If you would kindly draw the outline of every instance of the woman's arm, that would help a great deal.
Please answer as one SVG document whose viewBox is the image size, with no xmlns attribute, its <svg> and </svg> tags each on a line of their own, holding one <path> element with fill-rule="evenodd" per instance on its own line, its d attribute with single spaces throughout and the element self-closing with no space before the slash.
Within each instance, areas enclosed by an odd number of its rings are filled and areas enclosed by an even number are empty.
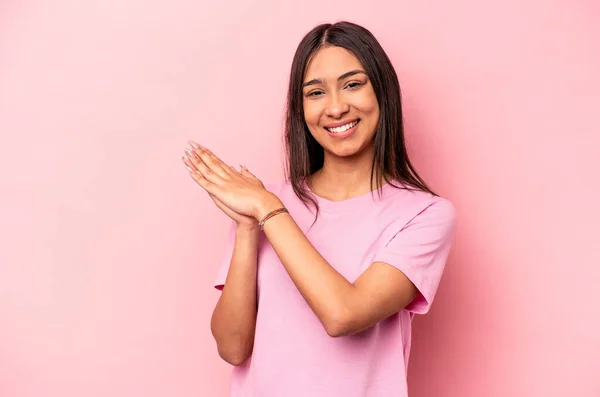
<svg viewBox="0 0 600 397">
<path fill-rule="evenodd" d="M 352 284 L 335 270 L 316 250 L 289 214 L 285 213 L 271 218 L 265 223 L 263 230 L 292 280 L 308 304 L 319 319 L 330 336 L 335 337 L 353 334 L 363 330 L 399 311 L 408 305 L 417 296 L 417 289 L 404 273 L 392 266 L 382 262 L 374 263 Z M 267 194 L 261 204 L 258 213 L 264 215 L 273 210 L 284 206 L 275 195 Z"/>
<path fill-rule="evenodd" d="M 392 262 L 376 261 L 351 284 L 329 264 L 316 250 L 288 213 L 280 214 L 268 220 L 264 227 L 265 234 L 297 288 L 323 325 L 327 333 L 333 337 L 353 334 L 365 329 L 401 310 L 411 303 L 420 292 L 408 276 L 396 266 L 404 265 L 408 262 L 424 262 L 420 266 L 431 267 L 425 262 L 435 262 L 434 270 L 443 262 L 438 259 L 447 254 L 449 238 L 454 224 L 454 210 L 452 206 L 446 206 L 441 214 L 444 218 L 439 222 L 437 213 L 423 225 L 419 225 L 409 234 L 404 233 L 394 246 L 395 250 L 381 257 Z M 284 206 L 278 197 L 264 188 L 260 180 L 245 168 L 239 173 L 223 162 L 207 149 L 190 141 L 195 150 L 192 162 L 197 172 L 192 169 L 192 175 L 199 185 L 231 211 L 260 221 L 268 212 Z M 232 290 L 242 287 L 243 279 L 235 277 L 234 283 L 228 287 Z M 414 257 L 403 258 L 401 252 L 405 251 Z M 405 269 L 414 273 L 423 271 L 413 268 Z M 440 247 L 444 248 L 443 252 L 437 252 Z M 433 299 L 430 292 L 428 302 Z M 233 308 L 234 302 L 228 302 Z"/>
<path fill-rule="evenodd" d="M 253 347 L 257 309 L 256 290 L 257 268 L 257 251 L 260 229 L 258 225 L 252 226 L 245 226 L 237 225 L 235 241 L 231 262 L 223 290 L 213 312 L 211 320 L 211 330 L 217 344 L 219 355 L 227 362 L 233 365 L 241 365 L 250 357 Z"/>
</svg>

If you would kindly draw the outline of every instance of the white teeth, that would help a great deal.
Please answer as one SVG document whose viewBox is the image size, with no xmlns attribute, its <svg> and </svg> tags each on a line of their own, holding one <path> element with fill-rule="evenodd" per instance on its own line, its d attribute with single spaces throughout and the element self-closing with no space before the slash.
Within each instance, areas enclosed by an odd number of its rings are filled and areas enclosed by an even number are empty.
<svg viewBox="0 0 600 397">
<path fill-rule="evenodd" d="M 354 127 L 358 122 L 358 120 L 355 121 L 350 123 L 339 127 L 331 128 L 326 128 L 330 131 L 336 133 L 341 133 L 346 131 L 349 129 Z"/>
</svg>

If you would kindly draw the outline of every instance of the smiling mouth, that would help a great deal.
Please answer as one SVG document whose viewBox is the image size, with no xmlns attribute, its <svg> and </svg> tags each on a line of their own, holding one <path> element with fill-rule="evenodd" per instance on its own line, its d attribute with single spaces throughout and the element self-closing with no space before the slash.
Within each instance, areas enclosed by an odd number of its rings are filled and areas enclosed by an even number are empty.
<svg viewBox="0 0 600 397">
<path fill-rule="evenodd" d="M 332 133 L 342 133 L 352 128 L 358 124 L 360 120 L 361 119 L 358 119 L 354 121 L 349 123 L 342 126 L 329 128 L 330 127 L 324 127 L 326 130 Z"/>
</svg>

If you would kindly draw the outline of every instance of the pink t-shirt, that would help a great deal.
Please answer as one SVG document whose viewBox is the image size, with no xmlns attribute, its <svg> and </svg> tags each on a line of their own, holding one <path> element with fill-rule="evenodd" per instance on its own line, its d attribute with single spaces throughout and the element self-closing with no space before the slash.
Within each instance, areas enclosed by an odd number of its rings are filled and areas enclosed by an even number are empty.
<svg viewBox="0 0 600 397">
<path fill-rule="evenodd" d="M 309 231 L 314 216 L 295 195 L 288 181 L 265 186 L 277 195 L 306 236 L 328 263 L 352 283 L 373 261 L 385 262 L 401 270 L 418 288 L 419 296 L 404 310 L 355 335 L 336 338 L 329 337 L 322 325 L 295 286 L 264 234 L 260 238 L 257 282 L 258 294 L 258 308 L 253 354 L 247 362 L 233 369 L 231 384 L 231 397 L 407 397 L 406 373 L 411 342 L 411 321 L 415 313 L 423 314 L 428 311 L 433 300 L 446 262 L 455 228 L 455 209 L 450 201 L 427 193 L 384 185 L 381 198 L 377 191 L 339 202 L 316 197 L 320 207 L 319 219 Z M 214 287 L 221 289 L 225 281 L 232 253 L 235 231 L 232 227 L 225 256 Z"/>
</svg>

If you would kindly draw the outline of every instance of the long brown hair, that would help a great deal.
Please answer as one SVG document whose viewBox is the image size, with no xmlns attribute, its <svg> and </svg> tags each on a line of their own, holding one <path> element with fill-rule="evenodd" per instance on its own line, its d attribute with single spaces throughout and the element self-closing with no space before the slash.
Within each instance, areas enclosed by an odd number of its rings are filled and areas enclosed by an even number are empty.
<svg viewBox="0 0 600 397">
<path fill-rule="evenodd" d="M 314 55 L 319 49 L 330 46 L 342 47 L 354 54 L 365 69 L 374 90 L 380 109 L 380 115 L 374 140 L 374 154 L 371 172 L 371 191 L 375 179 L 381 195 L 382 179 L 394 187 L 422 190 L 436 195 L 418 175 L 408 157 L 405 143 L 401 102 L 401 93 L 398 78 L 390 59 L 372 33 L 362 26 L 345 21 L 332 24 L 321 24 L 312 29 L 301 41 L 293 58 L 288 89 L 285 122 L 285 173 L 299 199 L 308 207 L 308 202 L 312 203 L 316 209 L 315 222 L 319 212 L 318 204 L 308 188 L 304 184 L 307 178 L 322 167 L 324 162 L 324 149 L 311 135 L 305 122 L 303 106 L 302 87 L 308 65 Z M 391 180 L 400 181 L 404 186 L 392 185 Z"/>
</svg>

